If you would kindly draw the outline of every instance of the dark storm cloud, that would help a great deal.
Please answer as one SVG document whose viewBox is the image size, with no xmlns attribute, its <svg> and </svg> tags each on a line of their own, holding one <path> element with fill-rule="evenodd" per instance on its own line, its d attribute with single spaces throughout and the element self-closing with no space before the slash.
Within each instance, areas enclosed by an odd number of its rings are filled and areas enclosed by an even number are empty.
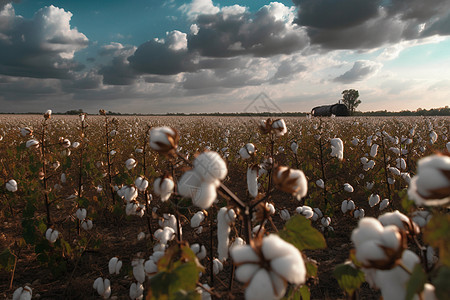
<svg viewBox="0 0 450 300">
<path fill-rule="evenodd" d="M 71 72 L 80 70 L 84 67 L 72 59 L 75 51 L 85 48 L 88 44 L 88 39 L 82 34 L 75 29 L 70 29 L 69 22 L 72 14 L 53 6 L 43 8 L 36 12 L 33 18 L 28 20 L 21 17 L 16 16 L 11 5 L 6 5 L 0 16 L 0 74 L 24 77 L 47 78 L 72 78 Z"/>
<path fill-rule="evenodd" d="M 406 40 L 418 39 L 436 34 L 441 35 L 448 35 L 448 12 L 450 8 L 450 0 L 433 0 L 429 1 L 415 0 L 408 1 L 402 0 L 393 0 L 389 1 L 373 0 L 368 1 L 348 0 L 337 1 L 333 0 L 293 0 L 298 9 L 296 22 L 306 28 L 312 45 L 319 45 L 325 49 L 331 50 L 336 49 L 370 49 L 389 44 L 394 44 Z"/>
<path fill-rule="evenodd" d="M 339 76 L 334 79 L 335 82 L 339 82 L 347 84 L 347 83 L 351 83 L 362 80 L 372 75 L 378 71 L 381 67 L 381 65 L 377 63 L 369 61 L 356 61 L 351 69 L 343 74 Z"/>
<path fill-rule="evenodd" d="M 334 0 L 293 0 L 294 4 L 299 7 L 297 23 L 301 25 L 313 28 L 328 29 L 337 29 L 346 28 L 364 23 L 367 20 L 377 16 L 380 0 L 342 0 L 338 1 Z"/>
</svg>

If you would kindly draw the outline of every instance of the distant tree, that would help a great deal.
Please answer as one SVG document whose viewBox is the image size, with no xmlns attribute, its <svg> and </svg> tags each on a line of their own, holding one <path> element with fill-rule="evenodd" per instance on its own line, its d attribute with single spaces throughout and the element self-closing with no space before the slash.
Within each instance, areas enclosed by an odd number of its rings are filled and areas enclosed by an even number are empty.
<svg viewBox="0 0 450 300">
<path fill-rule="evenodd" d="M 66 115 L 80 115 L 78 114 L 83 113 L 83 110 L 81 109 L 77 109 L 79 110 L 70 110 L 65 112 Z"/>
<path fill-rule="evenodd" d="M 357 98 L 359 98 L 359 94 L 358 90 L 351 89 L 349 90 L 344 90 L 342 93 L 343 96 L 342 101 L 347 107 L 349 110 L 352 116 L 356 108 L 361 102 L 362 101 Z"/>
</svg>

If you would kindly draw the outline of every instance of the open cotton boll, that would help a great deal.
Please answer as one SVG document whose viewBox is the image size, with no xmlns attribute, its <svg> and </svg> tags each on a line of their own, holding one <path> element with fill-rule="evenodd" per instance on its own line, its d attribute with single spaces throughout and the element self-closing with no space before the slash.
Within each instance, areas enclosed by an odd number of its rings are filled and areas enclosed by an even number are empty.
<svg viewBox="0 0 450 300">
<path fill-rule="evenodd" d="M 288 221 L 290 218 L 290 214 L 288 210 L 287 209 L 283 209 L 281 210 L 280 211 L 280 216 L 283 221 Z"/>
<path fill-rule="evenodd" d="M 54 243 L 58 239 L 59 233 L 57 230 L 53 230 L 52 228 L 48 228 L 45 235 L 47 240 L 51 243 Z"/>
<path fill-rule="evenodd" d="M 169 127 L 155 127 L 150 130 L 149 135 L 149 144 L 152 149 L 162 154 L 168 154 L 173 155 L 177 148 L 179 140 L 178 132 L 174 129 Z"/>
<path fill-rule="evenodd" d="M 388 212 L 378 217 L 378 219 L 383 226 L 394 225 L 398 227 L 399 229 L 408 231 L 415 230 L 419 231 L 416 224 L 412 223 L 408 217 L 397 210 L 393 211 L 395 212 Z"/>
<path fill-rule="evenodd" d="M 210 182 L 202 182 L 194 197 L 192 198 L 193 204 L 202 209 L 208 209 L 213 204 L 217 197 L 217 181 L 212 183 Z"/>
<path fill-rule="evenodd" d="M 122 266 L 122 261 L 117 258 L 118 257 L 115 257 L 111 258 L 108 264 L 109 273 L 112 274 L 119 274 Z"/>
<path fill-rule="evenodd" d="M 370 196 L 368 201 L 369 201 L 370 208 L 371 207 L 373 207 L 377 205 L 380 201 L 380 196 L 377 194 L 371 194 L 371 196 Z"/>
<path fill-rule="evenodd" d="M 296 212 L 302 215 L 306 218 L 309 219 L 313 217 L 314 213 L 311 207 L 307 206 L 300 206 L 296 208 Z"/>
<path fill-rule="evenodd" d="M 31 287 L 27 286 L 23 286 L 25 287 L 20 287 L 15 290 L 13 294 L 13 300 L 31 300 L 32 298 L 32 291 Z"/>
<path fill-rule="evenodd" d="M 110 281 L 109 279 L 104 279 L 101 277 L 99 277 L 94 281 L 93 288 L 96 289 L 98 294 L 105 299 L 107 299 L 109 298 L 111 294 L 111 290 Z"/>
<path fill-rule="evenodd" d="M 218 180 L 222 180 L 226 177 L 228 170 L 225 162 L 220 156 L 217 152 L 211 151 L 206 151 L 201 154 L 195 159 L 193 164 L 195 172 L 201 177 L 202 181 L 212 183 Z"/>
<path fill-rule="evenodd" d="M 364 218 L 365 214 L 365 212 L 363 208 L 358 208 L 360 209 L 356 209 L 353 214 L 354 218 L 359 219 L 360 219 Z"/>
<path fill-rule="evenodd" d="M 250 264 L 244 264 L 237 267 L 235 275 L 236 275 L 236 279 L 241 282 L 248 282 L 261 267 L 257 264 L 252 264 L 248 263 Z"/>
<path fill-rule="evenodd" d="M 182 196 L 188 198 L 193 198 L 196 194 L 200 188 L 201 183 L 202 181 L 200 176 L 193 170 L 187 170 L 181 177 L 178 182 L 178 193 Z"/>
<path fill-rule="evenodd" d="M 236 215 L 233 209 L 229 209 L 226 207 L 222 207 L 219 211 L 217 215 L 217 232 L 218 244 L 217 248 L 218 252 L 218 259 L 221 261 L 225 261 L 228 257 L 229 241 L 230 225 L 235 221 Z"/>
<path fill-rule="evenodd" d="M 140 241 L 144 239 L 145 237 L 145 233 L 144 232 L 140 232 L 137 236 L 137 240 Z"/>
<path fill-rule="evenodd" d="M 197 243 L 192 245 L 191 244 L 191 249 L 196 255 L 199 260 L 201 260 L 205 258 L 207 254 L 206 249 L 204 245 L 200 245 Z"/>
<path fill-rule="evenodd" d="M 131 158 L 129 158 L 129 159 L 125 161 L 125 165 L 128 170 L 130 170 L 134 168 L 135 166 L 136 168 L 137 163 L 135 159 Z"/>
<path fill-rule="evenodd" d="M 374 144 L 371 146 L 370 155 L 372 157 L 376 157 L 379 145 L 378 144 Z"/>
<path fill-rule="evenodd" d="M 132 283 L 130 287 L 129 294 L 130 298 L 134 300 L 134 299 L 138 300 L 143 299 L 143 295 L 144 289 L 143 285 L 140 283 Z"/>
<path fill-rule="evenodd" d="M 147 188 L 149 183 L 144 177 L 140 176 L 135 180 L 135 185 L 138 190 L 142 192 L 144 192 Z"/>
<path fill-rule="evenodd" d="M 138 282 L 143 283 L 145 280 L 144 260 L 145 259 L 135 259 L 132 261 L 133 271 L 133 275 Z"/>
<path fill-rule="evenodd" d="M 92 220 L 88 219 L 90 220 L 83 220 L 81 223 L 81 227 L 85 230 L 87 231 L 92 229 L 93 228 L 93 224 Z"/>
<path fill-rule="evenodd" d="M 356 255 L 357 260 L 363 264 L 364 265 L 370 265 L 371 260 L 372 261 L 377 261 L 386 260 L 387 256 L 383 249 L 379 247 L 378 242 L 378 240 L 369 240 L 364 243 L 357 248 Z"/>
<path fill-rule="evenodd" d="M 72 148 L 76 149 L 77 148 L 81 145 L 80 144 L 79 142 L 73 142 L 71 146 L 72 146 Z"/>
<path fill-rule="evenodd" d="M 240 265 L 238 264 L 245 263 L 258 263 L 259 261 L 259 257 L 251 247 L 247 245 L 237 245 L 231 249 L 230 250 L 230 254 L 235 264 Z"/>
<path fill-rule="evenodd" d="M 343 156 L 344 146 L 343 141 L 339 138 L 334 138 L 330 140 L 331 146 L 331 151 L 332 149 L 331 156 L 333 157 L 337 157 L 339 160 L 343 160 Z"/>
<path fill-rule="evenodd" d="M 293 141 L 290 146 L 290 147 L 294 154 L 295 152 L 295 155 L 298 151 L 298 147 L 299 147 L 297 142 L 295 141 Z"/>
<path fill-rule="evenodd" d="M 251 143 L 247 143 L 244 147 L 240 148 L 239 153 L 239 154 L 243 160 L 248 159 L 254 155 L 256 151 L 256 147 Z"/>
<path fill-rule="evenodd" d="M 381 234 L 384 230 L 383 225 L 376 219 L 371 217 L 367 217 L 360 220 L 357 228 L 352 231 L 351 238 L 352 241 L 355 245 L 355 247 L 358 247 L 365 242 L 371 240 L 379 240 Z"/>
<path fill-rule="evenodd" d="M 316 182 L 316 184 L 318 187 L 323 189 L 324 187 L 324 181 L 322 179 L 318 179 Z"/>
<path fill-rule="evenodd" d="M 26 144 L 26 148 L 37 148 L 39 147 L 39 143 L 38 141 L 34 139 L 31 139 L 27 141 Z"/>
<path fill-rule="evenodd" d="M 76 212 L 76 217 L 81 221 L 85 220 L 86 216 L 87 216 L 87 212 L 85 208 L 79 208 Z"/>
<path fill-rule="evenodd" d="M 191 223 L 190 223 L 192 228 L 196 228 L 199 227 L 201 222 L 205 219 L 205 215 L 204 215 L 203 211 L 198 211 L 198 212 L 194 214 L 194 215 L 191 219 Z"/>
<path fill-rule="evenodd" d="M 144 270 L 147 276 L 151 277 L 152 276 L 158 272 L 157 263 L 152 259 L 148 259 L 144 264 Z"/>
<path fill-rule="evenodd" d="M 344 190 L 347 192 L 351 193 L 355 190 L 354 189 L 349 183 L 345 183 L 344 186 Z"/>
<path fill-rule="evenodd" d="M 14 179 L 12 179 L 8 181 L 5 186 L 8 191 L 12 192 L 16 192 L 18 190 L 17 183 Z"/>
<path fill-rule="evenodd" d="M 321 219 L 321 223 L 323 227 L 328 227 L 331 223 L 331 218 L 329 217 L 324 217 Z"/>
<path fill-rule="evenodd" d="M 169 227 L 173 229 L 175 233 L 177 230 L 177 220 L 175 216 L 175 215 L 164 213 L 163 216 L 163 218 L 158 221 L 159 226 L 162 228 Z"/>
<path fill-rule="evenodd" d="M 422 210 L 417 210 L 419 211 L 414 211 L 412 214 L 412 221 L 418 225 L 420 228 L 425 227 L 428 222 L 431 218 L 432 214 L 428 211 Z"/>
<path fill-rule="evenodd" d="M 274 176 L 273 177 L 274 183 L 277 188 L 285 192 L 292 194 L 296 199 L 300 201 L 304 197 L 306 196 L 308 189 L 308 183 L 305 175 L 302 170 L 288 168 L 288 167 L 281 166 L 276 168 L 273 172 Z"/>
<path fill-rule="evenodd" d="M 164 177 L 155 179 L 154 184 L 154 192 L 161 197 L 161 201 L 165 202 L 169 199 L 173 191 L 175 186 L 174 182 L 171 177 L 172 176 L 164 176 Z"/>
<path fill-rule="evenodd" d="M 216 258 L 214 258 L 213 263 L 213 273 L 216 275 L 221 271 L 223 270 L 223 265 L 221 261 Z"/>
<path fill-rule="evenodd" d="M 272 284 L 271 278 L 268 271 L 262 268 L 260 268 L 255 274 L 252 278 L 250 282 L 245 291 L 245 299 L 248 300 L 274 299 L 279 299 L 283 295 L 276 295 Z"/>
<path fill-rule="evenodd" d="M 125 186 L 123 191 L 123 195 L 126 201 L 128 202 L 132 201 L 136 199 L 138 195 L 138 191 L 137 191 L 136 187 L 132 186 Z"/>
<path fill-rule="evenodd" d="M 388 207 L 390 203 L 389 200 L 390 199 L 384 199 L 380 202 L 379 209 L 381 211 Z"/>
<path fill-rule="evenodd" d="M 258 177 L 258 173 L 257 169 L 252 168 L 248 168 L 247 173 L 247 184 L 249 193 L 252 197 L 256 197 L 258 194 L 258 183 L 257 179 Z"/>
<path fill-rule="evenodd" d="M 393 174 L 399 176 L 401 175 L 401 172 L 398 168 L 394 167 L 389 167 L 389 171 Z"/>
<path fill-rule="evenodd" d="M 396 161 L 396 166 L 397 168 L 402 170 L 406 170 L 407 167 L 406 162 L 403 158 L 397 158 Z"/>
</svg>

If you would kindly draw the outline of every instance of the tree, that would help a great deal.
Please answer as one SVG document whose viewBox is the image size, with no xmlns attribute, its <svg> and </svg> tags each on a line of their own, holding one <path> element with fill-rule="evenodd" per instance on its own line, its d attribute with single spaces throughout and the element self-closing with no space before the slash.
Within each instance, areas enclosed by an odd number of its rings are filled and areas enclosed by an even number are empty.
<svg viewBox="0 0 450 300">
<path fill-rule="evenodd" d="M 359 98 L 359 94 L 358 90 L 351 89 L 349 90 L 344 90 L 342 93 L 343 96 L 342 101 L 347 107 L 349 110 L 352 116 L 356 108 L 361 102 L 362 101 L 357 98 Z"/>
</svg>

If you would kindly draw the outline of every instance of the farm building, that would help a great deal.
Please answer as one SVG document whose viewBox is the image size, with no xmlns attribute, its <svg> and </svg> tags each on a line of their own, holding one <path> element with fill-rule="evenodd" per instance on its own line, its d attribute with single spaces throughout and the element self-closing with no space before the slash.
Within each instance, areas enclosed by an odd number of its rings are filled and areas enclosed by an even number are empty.
<svg viewBox="0 0 450 300">
<path fill-rule="evenodd" d="M 337 103 L 339 104 L 320 106 L 316 107 L 312 109 L 311 114 L 313 116 L 326 116 L 328 117 L 332 115 L 339 116 L 350 116 L 349 111 L 346 105 L 345 104 Z"/>
</svg>

